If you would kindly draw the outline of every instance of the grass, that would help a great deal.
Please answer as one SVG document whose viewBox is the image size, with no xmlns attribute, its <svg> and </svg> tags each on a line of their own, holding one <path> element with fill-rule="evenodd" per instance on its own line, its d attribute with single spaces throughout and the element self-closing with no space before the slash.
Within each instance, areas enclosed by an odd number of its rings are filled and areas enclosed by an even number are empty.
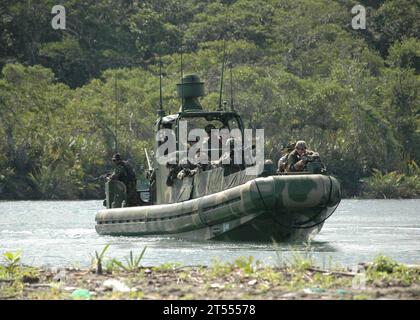
<svg viewBox="0 0 420 320">
<path fill-rule="evenodd" d="M 177 262 L 167 262 L 157 266 L 153 267 L 152 270 L 155 271 L 174 271 L 174 270 L 182 268 L 183 266 L 181 263 Z"/>
<path fill-rule="evenodd" d="M 21 258 L 21 253 L 22 252 L 18 251 L 14 253 L 12 252 L 5 252 L 3 255 L 3 259 L 5 263 L 5 266 L 7 273 L 12 274 L 14 273 L 14 271 L 18 266 L 20 262 Z"/>
<path fill-rule="evenodd" d="M 97 274 L 99 275 L 103 274 L 104 265 L 106 273 L 110 274 L 115 273 L 119 271 L 131 272 L 135 272 L 139 270 L 141 266 L 141 262 L 145 253 L 147 246 L 145 246 L 139 255 L 135 256 L 131 250 L 128 256 L 124 258 L 125 263 L 115 258 L 111 258 L 105 259 L 105 254 L 109 248 L 111 244 L 107 244 L 99 254 L 96 250 L 91 266 L 95 269 Z"/>
<path fill-rule="evenodd" d="M 420 269 L 416 268 L 410 268 L 405 265 L 399 263 L 390 258 L 383 255 L 378 255 L 370 266 L 367 269 L 367 280 L 372 284 L 378 287 L 396 286 L 400 286 L 407 287 L 411 285 L 416 282 L 420 281 Z"/>
<path fill-rule="evenodd" d="M 240 299 L 247 297 L 251 299 L 260 297 L 267 298 L 278 298 L 288 292 L 298 298 L 307 297 L 333 297 L 337 299 L 370 299 L 389 294 L 409 295 L 420 298 L 420 267 L 409 267 L 383 255 L 378 255 L 370 264 L 366 264 L 365 273 L 355 274 L 344 268 L 322 269 L 315 264 L 310 248 L 302 252 L 295 252 L 290 260 L 282 259 L 278 266 L 265 265 L 251 257 L 240 257 L 230 262 L 213 261 L 210 266 L 190 267 L 172 263 L 166 263 L 160 266 L 149 268 L 142 267 L 141 262 L 146 251 L 146 247 L 136 256 L 131 250 L 124 263 L 112 258 L 104 258 L 109 246 L 107 246 L 100 252 L 95 254 L 96 262 L 106 266 L 106 274 L 98 274 L 96 265 L 88 271 L 66 272 L 68 276 L 65 283 L 53 281 L 49 271 L 21 265 L 19 252 L 4 254 L 0 270 L 0 298 L 61 299 L 71 299 L 70 293 L 65 291 L 66 286 L 82 288 L 95 292 L 98 285 L 106 279 L 119 279 L 131 288 L 137 288 L 129 293 L 111 292 L 101 292 L 92 298 L 116 299 L 145 299 L 174 298 L 178 299 L 211 298 L 217 299 L 221 298 Z M 366 289 L 354 287 L 354 281 L 362 274 L 366 282 Z M 409 291 L 402 291 L 405 287 Z"/>
<path fill-rule="evenodd" d="M 109 269 L 107 270 L 114 270 L 114 268 L 113 268 L 115 265 L 121 269 L 127 272 L 135 272 L 139 270 L 140 268 L 140 263 L 143 257 L 147 247 L 145 246 L 139 256 L 134 256 L 132 251 L 130 249 L 130 253 L 129 256 L 125 258 L 126 263 L 125 265 L 120 261 L 114 258 L 115 259 L 110 260 L 111 264 Z"/>
<path fill-rule="evenodd" d="M 110 245 L 111 244 L 107 244 L 99 254 L 96 250 L 95 252 L 95 256 L 94 263 L 93 263 L 96 267 L 96 272 L 99 276 L 100 275 L 103 273 L 102 263 L 103 265 L 103 260 L 104 256 Z"/>
<path fill-rule="evenodd" d="M 15 252 L 5 252 L 2 256 L 3 260 L 3 264 L 0 265 L 0 299 L 12 298 L 19 295 L 23 293 L 24 287 L 24 283 L 38 282 L 39 278 L 39 273 L 38 269 L 31 267 L 25 267 L 21 265 L 21 251 Z"/>
</svg>

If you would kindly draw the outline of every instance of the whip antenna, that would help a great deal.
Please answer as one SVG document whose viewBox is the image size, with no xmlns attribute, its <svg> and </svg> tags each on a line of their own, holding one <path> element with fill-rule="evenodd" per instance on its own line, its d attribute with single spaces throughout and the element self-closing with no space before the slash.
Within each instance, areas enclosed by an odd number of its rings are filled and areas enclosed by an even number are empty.
<svg viewBox="0 0 420 320">
<path fill-rule="evenodd" d="M 183 82 L 184 84 L 183 73 L 183 49 L 181 45 L 181 111 L 184 111 L 184 89 Z"/>
<path fill-rule="evenodd" d="M 223 56 L 222 67 L 221 74 L 220 87 L 219 102 L 219 106 L 218 110 L 222 110 L 222 102 L 223 84 L 224 73 L 225 59 L 225 53 L 226 43 L 224 39 L 223 44 Z"/>
<path fill-rule="evenodd" d="M 159 108 L 158 115 L 161 117 L 163 117 L 165 113 L 163 109 L 163 103 L 162 86 L 162 59 L 160 55 L 160 77 L 159 75 L 160 81 L 159 85 L 160 87 L 160 97 Z"/>
<path fill-rule="evenodd" d="M 233 78 L 232 63 L 229 64 L 230 72 L 230 88 L 231 104 L 231 111 L 234 111 L 234 105 L 233 88 Z"/>
<path fill-rule="evenodd" d="M 118 153 L 118 125 L 119 101 L 117 83 L 117 79 L 115 75 L 114 80 L 114 91 L 115 109 L 115 153 Z"/>
</svg>

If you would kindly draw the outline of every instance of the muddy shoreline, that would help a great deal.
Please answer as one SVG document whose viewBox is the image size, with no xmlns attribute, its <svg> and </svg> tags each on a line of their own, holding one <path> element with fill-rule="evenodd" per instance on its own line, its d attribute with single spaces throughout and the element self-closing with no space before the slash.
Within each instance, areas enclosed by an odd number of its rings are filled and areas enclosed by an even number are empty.
<svg viewBox="0 0 420 320">
<path fill-rule="evenodd" d="M 98 265 L 89 269 L 65 268 L 37 268 L 25 266 L 18 266 L 7 272 L 7 266 L 0 266 L 0 299 L 21 299 L 25 300 L 52 299 L 101 299 L 140 299 L 145 300 L 166 299 L 183 300 L 206 299 L 267 299 L 274 300 L 315 299 L 325 300 L 346 299 L 409 299 L 420 300 L 420 266 L 410 266 L 398 264 L 387 258 L 383 257 L 369 264 L 360 264 L 360 270 L 356 272 L 347 269 L 333 268 L 326 270 L 318 268 L 304 260 L 296 262 L 292 265 L 280 267 L 263 266 L 253 263 L 252 259 L 238 259 L 231 263 L 216 263 L 211 266 L 181 266 L 169 263 L 156 267 L 140 267 L 121 264 L 122 268 L 108 269 L 103 267 L 102 274 L 98 274 Z"/>
</svg>

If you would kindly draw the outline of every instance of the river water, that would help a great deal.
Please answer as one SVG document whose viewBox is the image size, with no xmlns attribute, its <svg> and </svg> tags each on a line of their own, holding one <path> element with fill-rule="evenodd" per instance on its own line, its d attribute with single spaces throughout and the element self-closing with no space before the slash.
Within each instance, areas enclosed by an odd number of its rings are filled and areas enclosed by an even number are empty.
<svg viewBox="0 0 420 320">
<path fill-rule="evenodd" d="M 22 261 L 26 264 L 42 266 L 73 267 L 86 267 L 90 265 L 92 256 L 96 250 L 100 251 L 107 243 L 111 244 L 106 256 L 122 259 L 132 250 L 134 254 L 140 253 L 144 246 L 148 246 L 141 264 L 149 266 L 170 262 L 178 262 L 186 265 L 211 264 L 213 260 L 231 261 L 240 256 L 251 256 L 267 264 L 290 261 L 296 253 L 306 254 L 307 246 L 292 244 L 271 244 L 205 241 L 199 242 L 172 239 L 167 237 L 133 238 L 101 236 L 96 234 L 94 217 L 97 211 L 102 208 L 102 201 L 0 201 L 0 253 L 18 250 L 22 252 Z M 332 217 L 327 220 L 322 230 L 311 243 L 311 253 L 320 266 L 328 267 L 330 263 L 351 266 L 361 262 L 371 261 L 379 254 L 384 254 L 404 263 L 420 264 L 420 200 L 343 200 Z"/>
</svg>

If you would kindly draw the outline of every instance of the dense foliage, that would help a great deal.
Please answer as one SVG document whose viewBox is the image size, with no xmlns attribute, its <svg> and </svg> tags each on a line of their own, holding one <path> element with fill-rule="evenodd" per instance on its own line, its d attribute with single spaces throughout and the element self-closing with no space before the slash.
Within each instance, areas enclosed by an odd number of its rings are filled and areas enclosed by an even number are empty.
<svg viewBox="0 0 420 320">
<path fill-rule="evenodd" d="M 164 100 L 167 113 L 177 112 L 179 104 L 174 87 L 179 78 L 180 52 L 183 51 L 185 73 L 194 72 L 206 81 L 208 95 L 202 100 L 206 109 L 216 109 L 223 39 L 227 39 L 227 57 L 233 68 L 235 106 L 242 114 L 247 126 L 266 129 L 266 156 L 276 161 L 284 144 L 297 139 L 305 139 L 311 148 L 320 152 L 330 171 L 339 178 L 347 196 L 359 195 L 366 188 L 371 195 L 382 197 L 383 191 L 371 192 L 382 180 L 397 179 L 407 173 L 412 181 L 402 194 L 391 192 L 392 196 L 419 196 L 418 171 L 411 172 L 420 157 L 420 95 L 420 4 L 417 0 L 360 1 L 367 9 L 367 30 L 352 30 L 351 25 L 353 1 L 301 0 L 224 0 L 214 1 L 182 0 L 61 1 L 43 0 L 5 1 L 0 4 L 0 163 L 0 198 L 89 198 L 101 196 L 101 183 L 94 179 L 111 168 L 110 159 L 116 149 L 142 169 L 145 161 L 143 148 L 153 146 L 153 126 L 159 101 L 158 56 L 162 56 L 164 71 Z M 66 7 L 66 30 L 54 30 L 51 26 L 51 7 L 61 2 Z M 225 101 L 230 99 L 229 72 L 226 72 Z"/>
</svg>

